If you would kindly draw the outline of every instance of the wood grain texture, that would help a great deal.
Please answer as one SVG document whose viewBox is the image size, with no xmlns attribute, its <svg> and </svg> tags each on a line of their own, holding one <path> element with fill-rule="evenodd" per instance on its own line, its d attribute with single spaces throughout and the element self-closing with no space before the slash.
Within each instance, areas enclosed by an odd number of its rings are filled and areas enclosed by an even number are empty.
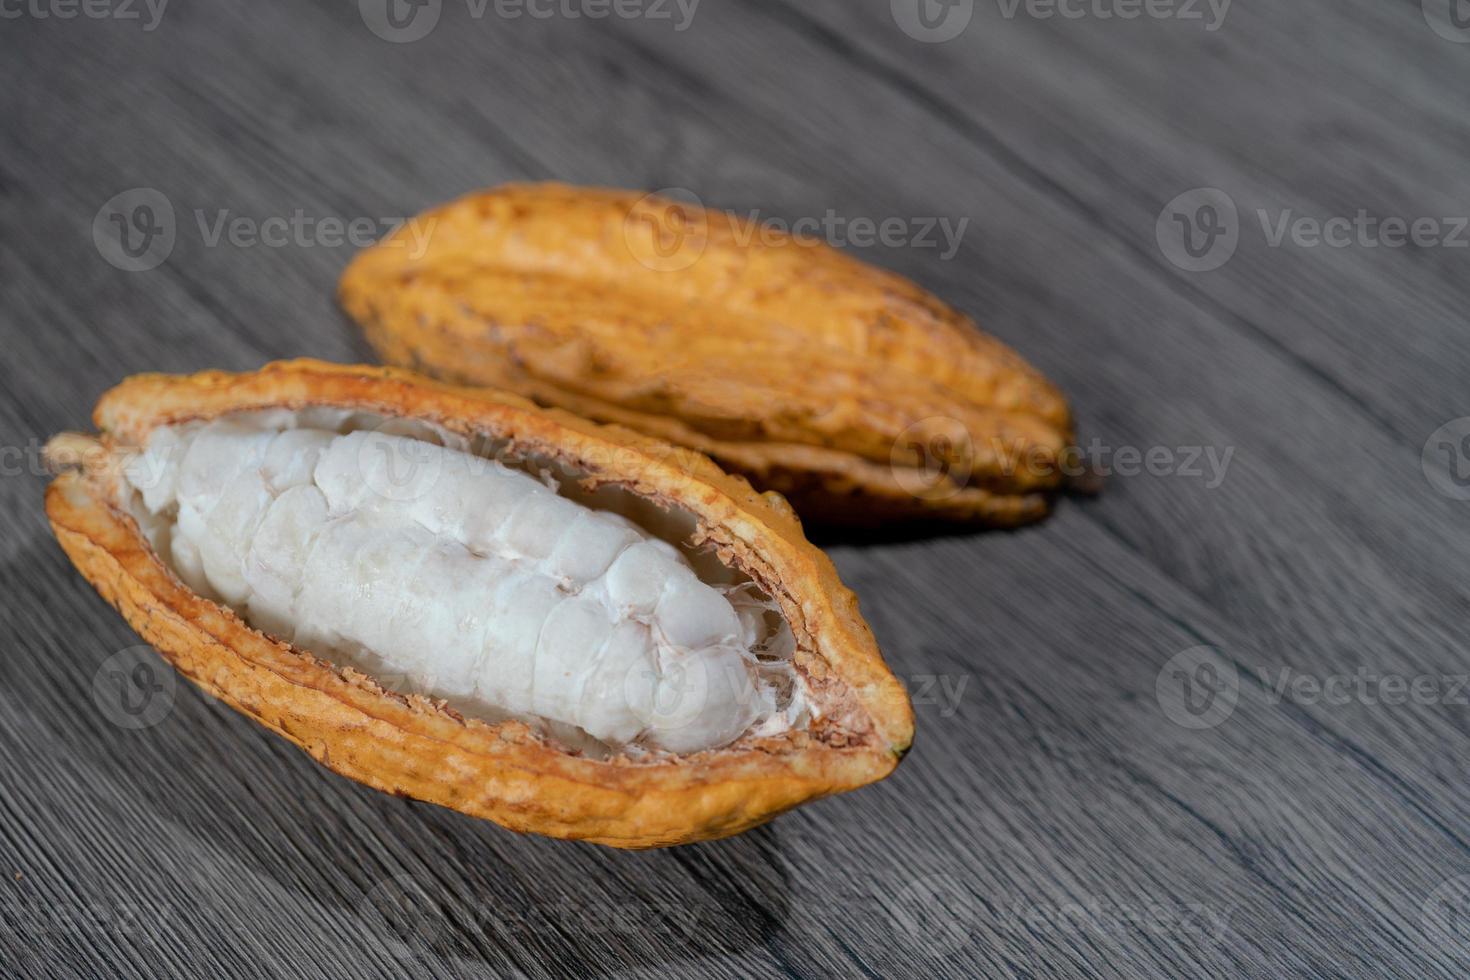
<svg viewBox="0 0 1470 980">
<path fill-rule="evenodd" d="M 1 438 L 6 532 L 0 539 L 0 975 L 766 976 L 1463 976 L 1470 965 L 1470 707 L 1456 680 L 1470 672 L 1470 505 L 1435 490 L 1420 465 L 1431 432 L 1470 411 L 1466 248 L 1271 247 L 1257 215 L 1446 217 L 1470 213 L 1469 47 L 1437 36 L 1418 2 L 1320 1 L 1232 6 L 1217 31 L 1185 19 L 1040 18 L 981 1 L 960 37 L 934 45 L 906 36 L 886 3 L 702 3 L 683 32 L 670 20 L 471 16 L 469 4 L 446 0 L 436 29 L 412 44 L 375 37 L 353 2 L 168 6 L 160 22 L 26 16 L 0 22 Z M 969 219 L 955 254 L 910 245 L 856 249 L 949 299 L 1058 382 L 1075 405 L 1083 445 L 1232 451 L 1217 487 L 1208 475 L 1115 475 L 1099 499 L 1064 502 L 1054 518 L 1018 533 L 827 542 L 919 713 L 916 749 L 889 782 L 799 811 L 732 841 L 637 855 L 534 839 L 357 787 L 186 686 L 171 694 L 156 658 L 161 718 L 132 728 L 111 672 L 139 641 L 73 572 L 44 528 L 36 450 L 53 431 L 83 427 L 95 397 L 127 372 L 252 367 L 281 356 L 370 357 L 330 297 L 351 245 L 209 243 L 224 217 L 394 218 L 479 187 L 515 178 L 692 190 L 706 203 L 775 218 Z M 1239 209 L 1239 247 L 1215 272 L 1189 273 L 1169 263 L 1154 239 L 1161 208 L 1194 187 L 1219 187 Z M 177 243 L 157 269 L 131 273 L 103 261 L 91 228 L 105 201 L 138 186 L 156 189 L 173 205 Z M 1175 656 L 1204 644 L 1239 692 L 1233 713 L 1208 729 L 1184 727 Z M 1434 682 L 1432 703 L 1383 704 L 1382 683 L 1339 704 L 1290 682 L 1364 674 Z"/>
</svg>

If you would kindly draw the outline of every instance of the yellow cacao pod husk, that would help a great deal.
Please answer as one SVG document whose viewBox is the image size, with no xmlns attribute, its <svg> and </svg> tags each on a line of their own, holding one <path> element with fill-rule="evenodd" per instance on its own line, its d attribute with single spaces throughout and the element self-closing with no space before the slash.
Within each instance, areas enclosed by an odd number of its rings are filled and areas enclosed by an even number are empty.
<svg viewBox="0 0 1470 980">
<path fill-rule="evenodd" d="M 1069 408 L 1057 389 L 1005 345 L 979 332 L 968 318 L 912 282 L 817 242 L 728 214 L 633 192 L 547 184 L 509 185 L 465 197 L 414 218 L 351 262 L 340 282 L 339 299 L 384 361 L 459 383 L 498 387 L 600 421 L 616 423 L 698 450 L 762 489 L 780 491 L 810 523 L 872 525 L 894 520 L 949 520 L 1006 526 L 1037 519 L 1063 484 L 1073 437 Z"/>
<path fill-rule="evenodd" d="M 59 543 L 82 574 L 166 660 L 200 688 L 302 748 L 324 766 L 371 787 L 454 809 L 520 831 L 632 848 L 678 844 L 736 834 L 803 802 L 875 782 L 893 770 L 913 738 L 913 714 L 903 686 L 886 668 L 853 594 L 841 584 L 829 559 L 805 539 L 795 516 L 778 496 L 760 493 L 698 454 L 622 428 L 602 425 L 501 392 L 453 387 L 405 371 L 300 360 L 272 364 L 252 374 L 136 375 L 105 394 L 95 408 L 96 438 L 64 433 L 48 446 L 48 460 L 59 473 L 47 490 L 46 509 Z M 725 748 L 690 754 L 593 757 L 560 744 L 524 721 L 480 721 L 428 696 L 391 692 L 373 678 L 254 629 L 231 608 L 192 591 L 153 549 L 125 501 L 119 462 L 157 427 L 263 410 L 326 407 L 424 423 L 467 437 L 500 441 L 512 453 L 564 467 L 590 486 L 611 486 L 692 517 L 693 538 L 772 597 L 795 637 L 794 665 L 814 708 L 809 724 L 773 735 L 749 734 Z"/>
</svg>

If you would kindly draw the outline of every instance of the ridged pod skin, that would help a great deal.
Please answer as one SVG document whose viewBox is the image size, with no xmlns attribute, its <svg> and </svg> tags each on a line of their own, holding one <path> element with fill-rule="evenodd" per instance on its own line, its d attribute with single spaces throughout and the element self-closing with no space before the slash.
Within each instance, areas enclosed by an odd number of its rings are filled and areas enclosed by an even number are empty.
<svg viewBox="0 0 1470 980">
<path fill-rule="evenodd" d="M 339 299 L 385 361 L 459 383 L 495 386 L 604 422 L 614 422 L 701 451 L 760 487 L 784 493 L 809 522 L 874 525 L 891 519 L 950 520 L 1009 526 L 1040 518 L 1063 483 L 1062 465 L 1073 439 L 1069 409 L 1059 392 L 1009 348 L 976 330 L 972 321 L 907 279 L 867 265 L 821 243 L 652 195 L 554 184 L 508 185 L 462 198 L 421 215 L 354 259 L 340 282 Z"/>
<path fill-rule="evenodd" d="M 699 455 L 620 428 L 596 424 L 504 393 L 456 388 L 396 370 L 291 360 L 248 374 L 144 375 L 132 377 L 104 395 L 93 412 L 99 438 L 62 434 L 48 446 L 48 459 L 59 474 L 47 490 L 46 509 L 57 538 L 78 569 L 148 642 L 196 685 L 298 745 L 332 770 L 381 790 L 438 804 L 521 831 L 634 848 L 676 844 L 737 834 L 803 802 L 871 783 L 891 772 L 912 741 L 913 715 L 903 686 L 886 668 L 852 594 L 839 581 L 829 559 L 804 539 L 799 522 L 779 497 L 759 494 Z M 764 737 L 748 735 L 726 748 L 687 756 L 589 758 L 560 749 L 520 722 L 483 723 L 423 697 L 392 694 L 358 671 L 337 667 L 251 628 L 233 610 L 195 594 L 154 554 L 136 521 L 118 504 L 117 454 L 158 426 L 251 410 L 326 406 L 423 421 L 468 436 L 483 434 L 507 440 L 516 451 L 566 464 L 595 484 L 611 484 L 694 515 L 697 539 L 753 578 L 776 601 L 798 640 L 794 662 L 822 716 L 807 728 Z"/>
</svg>

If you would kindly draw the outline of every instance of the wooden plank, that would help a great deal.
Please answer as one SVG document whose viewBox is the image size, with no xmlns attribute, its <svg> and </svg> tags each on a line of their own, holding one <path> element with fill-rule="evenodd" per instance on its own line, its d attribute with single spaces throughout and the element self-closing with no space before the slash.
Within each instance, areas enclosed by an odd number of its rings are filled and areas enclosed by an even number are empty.
<svg viewBox="0 0 1470 980">
<path fill-rule="evenodd" d="M 212 970 L 289 976 L 663 974 L 1166 976 L 1300 975 L 1459 976 L 1467 950 L 1423 911 L 1446 880 L 1467 870 L 1461 707 L 1275 701 L 1280 668 L 1319 678 L 1364 667 L 1401 676 L 1464 674 L 1465 530 L 1418 470 L 1421 439 L 1459 409 L 1466 354 L 1454 256 L 1241 248 L 1219 273 L 1191 277 L 1166 264 L 1151 241 L 1162 195 L 1209 182 L 1260 206 L 1430 214 L 1464 209 L 1463 117 L 1450 84 L 1462 50 L 1427 33 L 1414 7 L 1312 3 L 1233 14 L 1206 38 L 1180 24 L 1007 21 L 984 9 L 958 42 L 920 46 L 896 31 L 886 9 L 738 4 L 700 8 L 689 32 L 652 22 L 471 19 L 455 4 L 423 42 L 389 45 L 366 32 L 350 4 L 180 10 L 153 34 L 101 23 L 19 21 L 0 38 L 0 115 L 17 135 L 0 155 L 0 214 L 17 233 L 0 238 L 6 395 L 0 406 L 2 444 L 19 447 L 83 423 L 94 396 L 128 371 L 252 366 L 277 355 L 368 356 L 329 298 L 351 248 L 210 246 L 197 215 L 391 217 L 490 182 L 536 177 L 694 189 L 709 202 L 786 219 L 818 215 L 971 219 L 952 260 L 920 247 L 864 250 L 954 299 L 1064 384 L 1085 424 L 1111 446 L 1235 449 L 1221 485 L 1185 476 L 1115 478 L 1105 495 L 1026 532 L 831 547 L 897 671 L 919 696 L 920 742 L 895 779 L 864 792 L 814 805 L 733 841 L 637 856 L 527 838 L 351 785 L 186 687 L 156 727 L 120 730 L 92 702 L 96 671 L 137 640 L 72 573 L 45 532 L 34 466 L 0 480 L 14 528 L 0 547 L 10 657 L 0 658 L 0 962 L 8 972 L 122 976 Z M 179 242 L 159 270 L 131 275 L 100 262 L 89 228 L 102 201 L 129 186 L 156 186 L 177 209 Z M 1239 704 L 1219 726 L 1196 731 L 1172 723 L 1156 692 L 1172 656 L 1211 643 L 1239 673 Z M 1330 25 L 1329 41 L 1304 54 L 1297 38 Z"/>
</svg>

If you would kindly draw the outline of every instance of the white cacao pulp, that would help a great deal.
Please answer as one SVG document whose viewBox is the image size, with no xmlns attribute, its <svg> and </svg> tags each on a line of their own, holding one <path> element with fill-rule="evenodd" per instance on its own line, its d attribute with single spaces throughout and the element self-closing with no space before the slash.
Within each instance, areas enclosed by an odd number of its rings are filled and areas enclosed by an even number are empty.
<svg viewBox="0 0 1470 980">
<path fill-rule="evenodd" d="M 527 473 L 423 433 L 395 434 L 391 425 L 353 430 L 345 415 L 323 421 L 275 412 L 160 428 L 124 468 L 136 515 L 165 561 L 196 592 L 230 606 L 254 627 L 316 654 L 346 660 L 379 677 L 390 676 L 455 705 L 572 728 L 608 748 L 686 753 L 724 746 L 748 731 L 784 729 L 800 712 L 789 665 L 770 658 L 769 603 L 704 582 L 677 548 L 617 513 L 584 506 Z"/>
</svg>

